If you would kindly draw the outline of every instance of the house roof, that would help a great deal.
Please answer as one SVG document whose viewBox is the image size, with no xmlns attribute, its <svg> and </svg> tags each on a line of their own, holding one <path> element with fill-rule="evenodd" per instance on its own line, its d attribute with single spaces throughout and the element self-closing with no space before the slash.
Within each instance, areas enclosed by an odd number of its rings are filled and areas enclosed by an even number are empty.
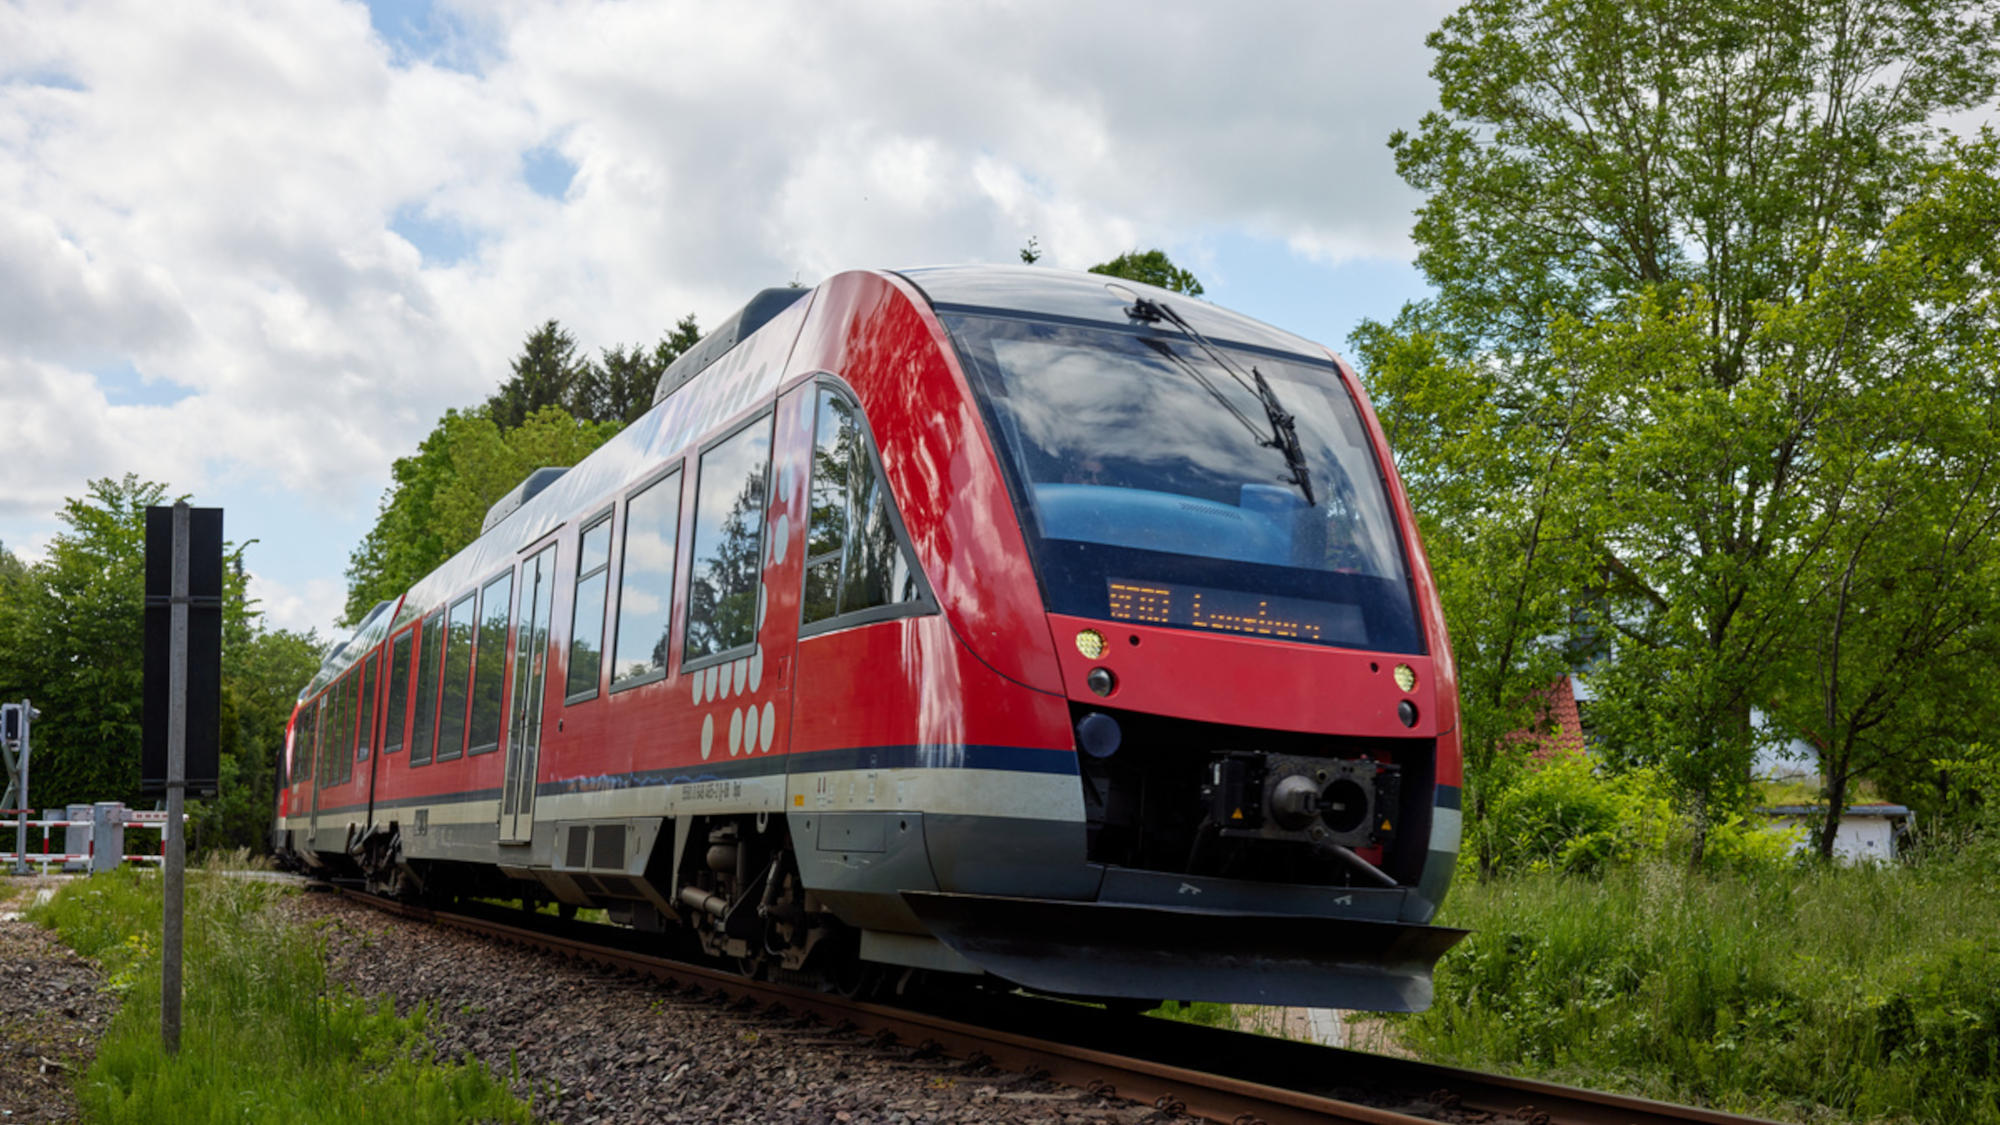
<svg viewBox="0 0 2000 1125">
<path fill-rule="evenodd" d="M 1893 819 L 1907 818 L 1912 814 L 1910 809 L 1899 804 L 1871 804 L 1849 805 L 1845 811 L 1843 817 L 1877 817 Z M 1760 807 L 1753 811 L 1761 814 L 1777 816 L 1808 816 L 1823 812 L 1824 807 L 1816 805 L 1796 804 Z"/>
</svg>

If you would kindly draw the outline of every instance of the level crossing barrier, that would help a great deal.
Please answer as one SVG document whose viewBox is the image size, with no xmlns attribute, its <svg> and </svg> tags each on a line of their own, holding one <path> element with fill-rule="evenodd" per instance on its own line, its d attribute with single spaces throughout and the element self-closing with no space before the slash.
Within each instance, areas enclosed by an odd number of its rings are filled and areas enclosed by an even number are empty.
<svg viewBox="0 0 2000 1125">
<path fill-rule="evenodd" d="M 25 820 L 26 830 L 41 829 L 40 851 L 32 850 L 31 840 L 17 840 L 15 850 L 0 851 L 0 869 L 12 869 L 17 865 L 34 865 L 45 875 L 52 865 L 67 871 L 98 871 L 112 869 L 124 863 L 158 864 L 163 863 L 168 815 L 165 811 L 132 810 L 114 801 L 92 805 L 74 805 L 65 810 L 48 810 L 41 818 Z M 160 833 L 160 843 L 154 852 L 126 852 L 126 831 L 133 829 Z M 24 812 L 32 817 L 34 810 L 0 809 L 0 831 L 15 828 Z M 55 848 L 60 829 L 62 847 Z"/>
</svg>

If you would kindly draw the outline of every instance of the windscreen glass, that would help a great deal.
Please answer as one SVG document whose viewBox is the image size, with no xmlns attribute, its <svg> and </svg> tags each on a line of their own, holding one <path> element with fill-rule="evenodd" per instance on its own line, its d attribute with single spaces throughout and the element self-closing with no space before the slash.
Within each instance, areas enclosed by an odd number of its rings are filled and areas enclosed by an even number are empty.
<svg viewBox="0 0 2000 1125">
<path fill-rule="evenodd" d="M 975 384 L 1009 476 L 1052 610 L 1080 616 L 1390 652 L 1422 652 L 1403 549 L 1357 406 L 1327 361 L 1218 347 L 1227 365 L 1170 327 L 1137 332 L 1010 318 L 957 315 L 945 319 Z M 1290 415 L 1300 455 L 1296 464 L 1274 439 L 1273 413 Z M 1255 376 L 1262 375 L 1270 393 L 1258 393 Z"/>
</svg>

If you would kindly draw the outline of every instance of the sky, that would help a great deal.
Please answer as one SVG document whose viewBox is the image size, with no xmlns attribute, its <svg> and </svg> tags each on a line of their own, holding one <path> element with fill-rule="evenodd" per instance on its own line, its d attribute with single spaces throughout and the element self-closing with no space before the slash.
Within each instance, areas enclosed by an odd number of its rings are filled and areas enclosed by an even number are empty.
<svg viewBox="0 0 2000 1125">
<path fill-rule="evenodd" d="M 1385 319 L 1424 293 L 1408 233 L 1417 196 L 1396 177 L 1386 139 L 1435 105 L 1425 38 L 1452 6 L 1432 0 L 1082 2 L 1005 0 L 706 3 L 209 0 L 72 3 L 0 0 L 0 510 L 0 544 L 29 560 L 45 554 L 65 498 L 85 495 L 90 480 L 133 473 L 224 511 L 270 625 L 329 633 L 341 612 L 348 554 L 371 526 L 391 473 L 447 408 L 478 404 L 499 384 L 529 331 L 555 317 L 589 350 L 657 341 L 685 313 L 712 326 L 764 286 L 815 282 L 846 269 L 1014 261 L 1032 235 L 1052 266 L 1081 269 L 1131 249 L 1161 248 L 1204 282 L 1208 299 L 1337 348 L 1362 317 Z"/>
</svg>

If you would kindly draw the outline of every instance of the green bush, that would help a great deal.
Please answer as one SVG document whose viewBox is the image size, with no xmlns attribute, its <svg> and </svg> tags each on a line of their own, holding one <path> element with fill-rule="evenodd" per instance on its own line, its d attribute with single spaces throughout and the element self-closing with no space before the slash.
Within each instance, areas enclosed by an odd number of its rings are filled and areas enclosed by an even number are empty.
<svg viewBox="0 0 2000 1125">
<path fill-rule="evenodd" d="M 1732 814 L 1721 823 L 1710 827 L 1704 850 L 1703 863 L 1709 870 L 1748 873 L 1759 869 L 1786 866 L 1794 862 L 1794 846 L 1804 838 L 1805 830 L 1801 827 L 1779 827 L 1766 823 L 1760 818 L 1747 818 Z"/>
<path fill-rule="evenodd" d="M 1691 853 L 1694 832 L 1676 810 L 1664 782 L 1649 768 L 1606 775 L 1584 755 L 1566 754 L 1531 764 L 1491 798 L 1487 818 L 1472 830 L 1485 833 L 1496 872 L 1502 875 L 1555 871 L 1570 874 L 1600 874 L 1615 866 L 1670 858 L 1684 861 Z M 1788 865 L 1800 831 L 1775 828 L 1761 820 L 1732 814 L 1708 829 L 1702 864 L 1712 870 L 1746 871 L 1763 867 Z"/>
<path fill-rule="evenodd" d="M 271 884 L 224 877 L 219 871 L 189 873 L 185 935 L 182 1051 L 168 1057 L 160 1041 L 158 938 L 162 906 L 159 875 L 130 869 L 74 882 L 29 917 L 55 930 L 72 949 L 99 960 L 122 1003 L 76 1093 L 87 1120 L 98 1123 L 383 1122 L 531 1121 L 531 1111 L 480 1063 L 436 1061 L 425 1033 L 425 1012 L 398 1018 L 388 998 L 372 1003 L 328 984 L 320 943 L 268 906 L 283 890 Z"/>
<path fill-rule="evenodd" d="M 1692 872 L 1676 861 L 1613 867 L 1589 880 L 1548 872 L 1454 887 L 1442 920 L 1475 931 L 1439 963 L 1436 1006 L 1400 1024 L 1405 1042 L 1422 1057 L 1800 1121 L 2000 1122 L 2000 871 L 1963 853 L 1915 865 L 1838 867 L 1757 862 L 1742 871 Z"/>
<path fill-rule="evenodd" d="M 1650 770 L 1638 770 L 1612 777 L 1600 776 L 1585 756 L 1566 753 L 1525 771 L 1514 784 L 1493 797 L 1483 831 L 1490 833 L 1496 868 L 1503 872 L 1559 871 L 1578 874 L 1597 873 L 1612 865 L 1665 854 L 1676 820 L 1664 788 Z"/>
</svg>

